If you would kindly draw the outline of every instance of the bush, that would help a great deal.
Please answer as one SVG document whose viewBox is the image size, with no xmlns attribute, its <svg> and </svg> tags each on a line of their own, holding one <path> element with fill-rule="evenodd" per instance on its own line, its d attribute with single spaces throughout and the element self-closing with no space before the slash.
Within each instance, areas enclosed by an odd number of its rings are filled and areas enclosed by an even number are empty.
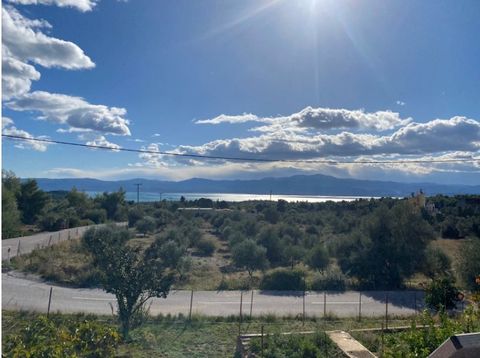
<svg viewBox="0 0 480 358">
<path fill-rule="evenodd" d="M 292 290 L 299 291 L 304 290 L 305 286 L 304 279 L 304 272 L 300 270 L 294 269 L 294 270 L 279 268 L 264 275 L 259 287 L 264 290 Z"/>
<path fill-rule="evenodd" d="M 156 220 L 149 216 L 147 216 L 140 220 L 139 220 L 135 223 L 135 227 L 137 231 L 143 234 L 152 233 L 155 231 L 156 227 Z"/>
<path fill-rule="evenodd" d="M 142 219 L 144 216 L 144 211 L 137 207 L 132 207 L 128 212 L 128 226 L 130 227 L 134 227 L 138 221 Z"/>
<path fill-rule="evenodd" d="M 322 270 L 326 268 L 328 266 L 329 260 L 328 254 L 324 248 L 322 244 L 318 244 L 314 247 L 313 247 L 308 257 L 307 262 L 310 267 L 317 270 Z"/>
<path fill-rule="evenodd" d="M 204 256 L 210 256 L 215 252 L 216 246 L 212 239 L 205 239 L 201 238 L 201 239 L 197 241 L 195 247 L 196 245 L 197 251 L 198 253 Z"/>
<path fill-rule="evenodd" d="M 316 274 L 311 284 L 311 289 L 315 291 L 323 291 L 327 290 L 338 291 L 344 291 L 346 288 L 347 278 L 343 273 L 338 267 L 334 266 L 335 267 L 330 267 L 324 272 Z"/>
<path fill-rule="evenodd" d="M 316 357 L 320 358 L 325 357 L 344 357 L 336 346 L 324 333 L 317 332 L 312 335 L 298 335 L 300 334 L 282 335 L 276 334 L 268 336 L 264 339 L 263 356 L 268 357 Z M 262 349 L 260 339 L 256 338 L 251 340 L 251 350 L 256 356 L 261 354 Z"/>
<path fill-rule="evenodd" d="M 426 357 L 448 338 L 456 334 L 474 332 L 480 329 L 480 311 L 472 309 L 474 308 L 469 306 L 459 319 L 450 319 L 445 313 L 441 313 L 438 320 L 434 319 L 426 310 L 420 318 L 416 318 L 417 322 L 413 321 L 409 330 L 392 335 L 386 335 L 384 357 Z"/>
<path fill-rule="evenodd" d="M 66 224 L 64 219 L 63 219 L 57 214 L 49 213 L 41 217 L 39 221 L 39 225 L 42 231 L 57 231 L 65 228 Z"/>
<path fill-rule="evenodd" d="M 107 218 L 107 214 L 105 210 L 103 209 L 93 209 L 86 212 L 85 217 L 86 218 L 92 221 L 96 224 L 104 223 L 105 222 Z"/>
<path fill-rule="evenodd" d="M 451 309 L 456 308 L 456 302 L 458 302 L 458 297 L 459 293 L 458 289 L 454 286 L 454 282 L 452 278 L 448 277 L 442 277 L 444 278 L 434 280 L 427 286 L 425 294 L 425 301 L 427 306 L 437 311 L 444 309 Z"/>
<path fill-rule="evenodd" d="M 15 357 L 113 357 L 117 346 L 120 341 L 120 337 L 116 330 L 106 325 L 86 320 L 82 322 L 69 321 L 65 322 L 55 322 L 43 316 L 39 316 L 30 323 L 18 334 L 7 335 L 3 343 L 3 355 Z"/>
</svg>

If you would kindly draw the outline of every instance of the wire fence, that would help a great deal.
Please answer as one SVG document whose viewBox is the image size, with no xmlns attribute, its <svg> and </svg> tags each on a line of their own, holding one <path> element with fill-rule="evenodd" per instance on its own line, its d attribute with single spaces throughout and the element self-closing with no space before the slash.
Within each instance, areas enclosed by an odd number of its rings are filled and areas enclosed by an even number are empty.
<svg viewBox="0 0 480 358">
<path fill-rule="evenodd" d="M 425 307 L 424 291 L 375 291 L 315 292 L 311 291 L 301 292 L 258 291 L 190 291 L 180 290 L 170 292 L 166 299 L 154 298 L 146 302 L 150 316 L 167 315 L 176 316 L 180 315 L 189 320 L 198 315 L 210 317 L 236 317 L 241 321 L 247 321 L 256 317 L 289 317 L 304 321 L 314 319 L 354 318 L 360 321 L 364 319 L 383 318 L 388 328 L 389 320 L 399 317 L 409 317 L 421 312 Z M 25 285 L 21 278 L 7 277 L 4 281 L 4 305 L 7 309 L 10 306 L 28 310 L 44 311 L 48 310 L 69 313 L 78 312 L 109 315 L 116 313 L 116 298 L 100 289 L 78 289 L 55 286 L 52 292 L 50 284 L 40 283 L 33 286 Z"/>
</svg>

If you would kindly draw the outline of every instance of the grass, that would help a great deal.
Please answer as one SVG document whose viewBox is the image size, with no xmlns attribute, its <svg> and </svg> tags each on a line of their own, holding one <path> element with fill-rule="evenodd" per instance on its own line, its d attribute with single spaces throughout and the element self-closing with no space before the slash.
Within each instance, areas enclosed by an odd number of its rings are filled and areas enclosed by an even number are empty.
<svg viewBox="0 0 480 358">
<path fill-rule="evenodd" d="M 17 256 L 11 260 L 11 268 L 24 272 L 37 274 L 46 280 L 69 286 L 82 287 L 91 287 L 97 285 L 96 272 L 93 268 L 91 258 L 83 249 L 79 240 L 67 240 L 43 249 L 37 249 L 26 255 Z"/>
<path fill-rule="evenodd" d="M 117 357 L 133 357 L 137 358 L 164 357 L 234 357 L 236 342 L 239 329 L 241 333 L 260 333 L 263 324 L 265 333 L 295 332 L 316 330 L 321 331 L 338 329 L 347 330 L 356 328 L 379 327 L 382 321 L 367 318 L 361 322 L 350 319 L 344 319 L 338 320 L 331 316 L 329 320 L 313 319 L 307 319 L 303 324 L 301 320 L 290 317 L 278 317 L 270 315 L 244 321 L 240 327 L 238 317 L 217 317 L 193 316 L 190 323 L 182 316 L 159 316 L 150 319 L 142 326 L 131 331 L 131 342 L 121 344 L 117 351 Z M 31 312 L 22 312 L 2 311 L 2 338 L 19 332 L 40 314 Z M 117 326 L 114 318 L 110 316 L 51 314 L 50 319 L 60 322 L 64 320 L 73 320 L 79 322 L 87 319 L 101 322 L 109 326 Z M 409 324 L 408 319 L 403 319 L 391 324 L 402 325 Z"/>
<path fill-rule="evenodd" d="M 368 350 L 377 355 L 381 352 L 382 348 L 382 333 L 377 331 L 356 331 L 349 334 L 354 338 L 364 345 Z M 391 337 L 391 336 L 399 333 L 384 333 L 383 337 L 383 341 L 387 341 L 387 337 Z"/>
</svg>

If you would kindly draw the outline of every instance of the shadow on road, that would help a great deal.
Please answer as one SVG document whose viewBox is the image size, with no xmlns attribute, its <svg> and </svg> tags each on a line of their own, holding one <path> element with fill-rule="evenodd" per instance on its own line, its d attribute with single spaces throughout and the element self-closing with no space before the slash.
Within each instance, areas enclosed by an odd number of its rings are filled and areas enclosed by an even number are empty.
<svg viewBox="0 0 480 358">
<path fill-rule="evenodd" d="M 410 290 L 408 291 L 362 291 L 362 295 L 369 297 L 379 302 L 386 303 L 387 299 L 390 304 L 403 308 L 417 309 L 423 309 L 424 305 L 424 291 Z"/>
</svg>

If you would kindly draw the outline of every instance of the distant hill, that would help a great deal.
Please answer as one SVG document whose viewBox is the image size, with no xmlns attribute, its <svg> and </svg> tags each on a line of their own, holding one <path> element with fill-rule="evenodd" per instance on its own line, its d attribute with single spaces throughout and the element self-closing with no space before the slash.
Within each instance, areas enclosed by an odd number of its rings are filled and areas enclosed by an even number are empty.
<svg viewBox="0 0 480 358">
<path fill-rule="evenodd" d="M 475 186 L 461 185 L 446 185 L 431 183 L 407 183 L 350 179 L 344 179 L 319 174 L 317 175 L 298 175 L 287 177 L 274 178 L 270 177 L 253 180 L 213 180 L 196 178 L 180 181 L 166 181 L 143 179 L 134 179 L 114 181 L 106 181 L 88 178 L 62 179 L 54 179 L 40 178 L 36 179 L 40 187 L 45 191 L 68 190 L 75 186 L 78 190 L 91 191 L 116 191 L 120 188 L 130 191 L 136 191 L 135 183 L 142 183 L 142 192 L 175 193 L 229 193 L 266 194 L 271 191 L 275 194 L 360 196 L 406 196 L 421 189 L 428 195 L 441 194 L 451 195 L 458 194 L 480 194 L 480 185 Z"/>
</svg>

